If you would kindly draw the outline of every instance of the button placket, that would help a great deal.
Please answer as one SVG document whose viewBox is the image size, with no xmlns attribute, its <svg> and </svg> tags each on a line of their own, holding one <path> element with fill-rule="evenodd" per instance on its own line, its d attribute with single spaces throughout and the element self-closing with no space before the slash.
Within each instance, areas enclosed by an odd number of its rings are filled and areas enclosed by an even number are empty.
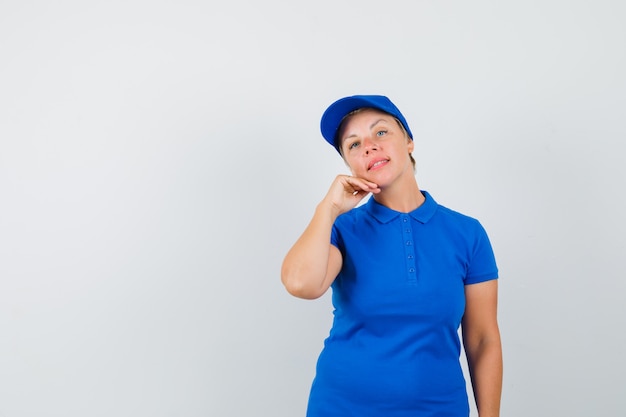
<svg viewBox="0 0 626 417">
<path fill-rule="evenodd" d="M 402 215 L 402 221 L 403 237 L 405 244 L 405 256 L 406 264 L 407 278 L 409 282 L 415 284 L 417 281 L 417 273 L 415 250 L 414 238 L 411 226 L 410 219 L 408 215 Z"/>
</svg>

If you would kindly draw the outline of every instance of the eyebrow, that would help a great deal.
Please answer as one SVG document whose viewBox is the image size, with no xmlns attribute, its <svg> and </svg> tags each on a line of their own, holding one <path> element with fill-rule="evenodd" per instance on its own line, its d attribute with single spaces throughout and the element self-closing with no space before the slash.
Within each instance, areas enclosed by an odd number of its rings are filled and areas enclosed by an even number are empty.
<svg viewBox="0 0 626 417">
<path fill-rule="evenodd" d="M 375 126 L 382 121 L 383 122 L 385 122 L 385 120 L 381 118 L 374 122 L 370 125 L 370 129 L 371 129 Z"/>
</svg>

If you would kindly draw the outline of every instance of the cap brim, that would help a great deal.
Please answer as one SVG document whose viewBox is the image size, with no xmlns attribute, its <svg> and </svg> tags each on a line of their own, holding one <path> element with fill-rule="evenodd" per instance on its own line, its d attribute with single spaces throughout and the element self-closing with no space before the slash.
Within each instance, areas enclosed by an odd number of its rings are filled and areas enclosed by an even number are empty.
<svg viewBox="0 0 626 417">
<path fill-rule="evenodd" d="M 347 97 L 338 100 L 329 106 L 323 115 L 321 121 L 321 132 L 326 141 L 335 147 L 337 147 L 336 143 L 336 136 L 340 125 L 346 115 L 355 110 L 366 107 L 375 107 L 371 101 L 358 97 Z"/>
</svg>

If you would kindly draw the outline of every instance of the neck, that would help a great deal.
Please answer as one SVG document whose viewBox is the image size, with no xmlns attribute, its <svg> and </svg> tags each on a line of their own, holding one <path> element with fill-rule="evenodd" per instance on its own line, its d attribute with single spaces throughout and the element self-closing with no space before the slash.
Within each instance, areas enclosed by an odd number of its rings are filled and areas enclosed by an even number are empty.
<svg viewBox="0 0 626 417">
<path fill-rule="evenodd" d="M 397 186 L 386 188 L 379 193 L 373 196 L 377 202 L 395 211 L 406 213 L 410 212 L 418 208 L 424 203 L 425 199 L 424 195 L 421 192 L 414 176 L 412 179 L 403 184 L 397 184 Z"/>
</svg>

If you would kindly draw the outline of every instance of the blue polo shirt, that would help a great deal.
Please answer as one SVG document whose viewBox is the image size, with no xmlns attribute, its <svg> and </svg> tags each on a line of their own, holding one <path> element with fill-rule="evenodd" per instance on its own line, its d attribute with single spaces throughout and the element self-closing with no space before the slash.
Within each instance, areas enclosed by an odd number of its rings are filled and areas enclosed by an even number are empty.
<svg viewBox="0 0 626 417">
<path fill-rule="evenodd" d="M 487 234 L 478 221 L 437 204 L 428 192 L 422 192 L 427 199 L 420 207 L 409 213 L 396 212 L 378 203 L 372 198 L 364 204 L 338 217 L 333 227 L 331 241 L 343 254 L 343 267 L 332 285 L 333 325 L 319 358 L 309 400 L 307 417 L 370 417 L 458 417 L 470 415 L 466 387 L 459 358 L 461 346 L 458 333 L 465 306 L 464 286 L 497 278 L 498 270 Z"/>
</svg>

